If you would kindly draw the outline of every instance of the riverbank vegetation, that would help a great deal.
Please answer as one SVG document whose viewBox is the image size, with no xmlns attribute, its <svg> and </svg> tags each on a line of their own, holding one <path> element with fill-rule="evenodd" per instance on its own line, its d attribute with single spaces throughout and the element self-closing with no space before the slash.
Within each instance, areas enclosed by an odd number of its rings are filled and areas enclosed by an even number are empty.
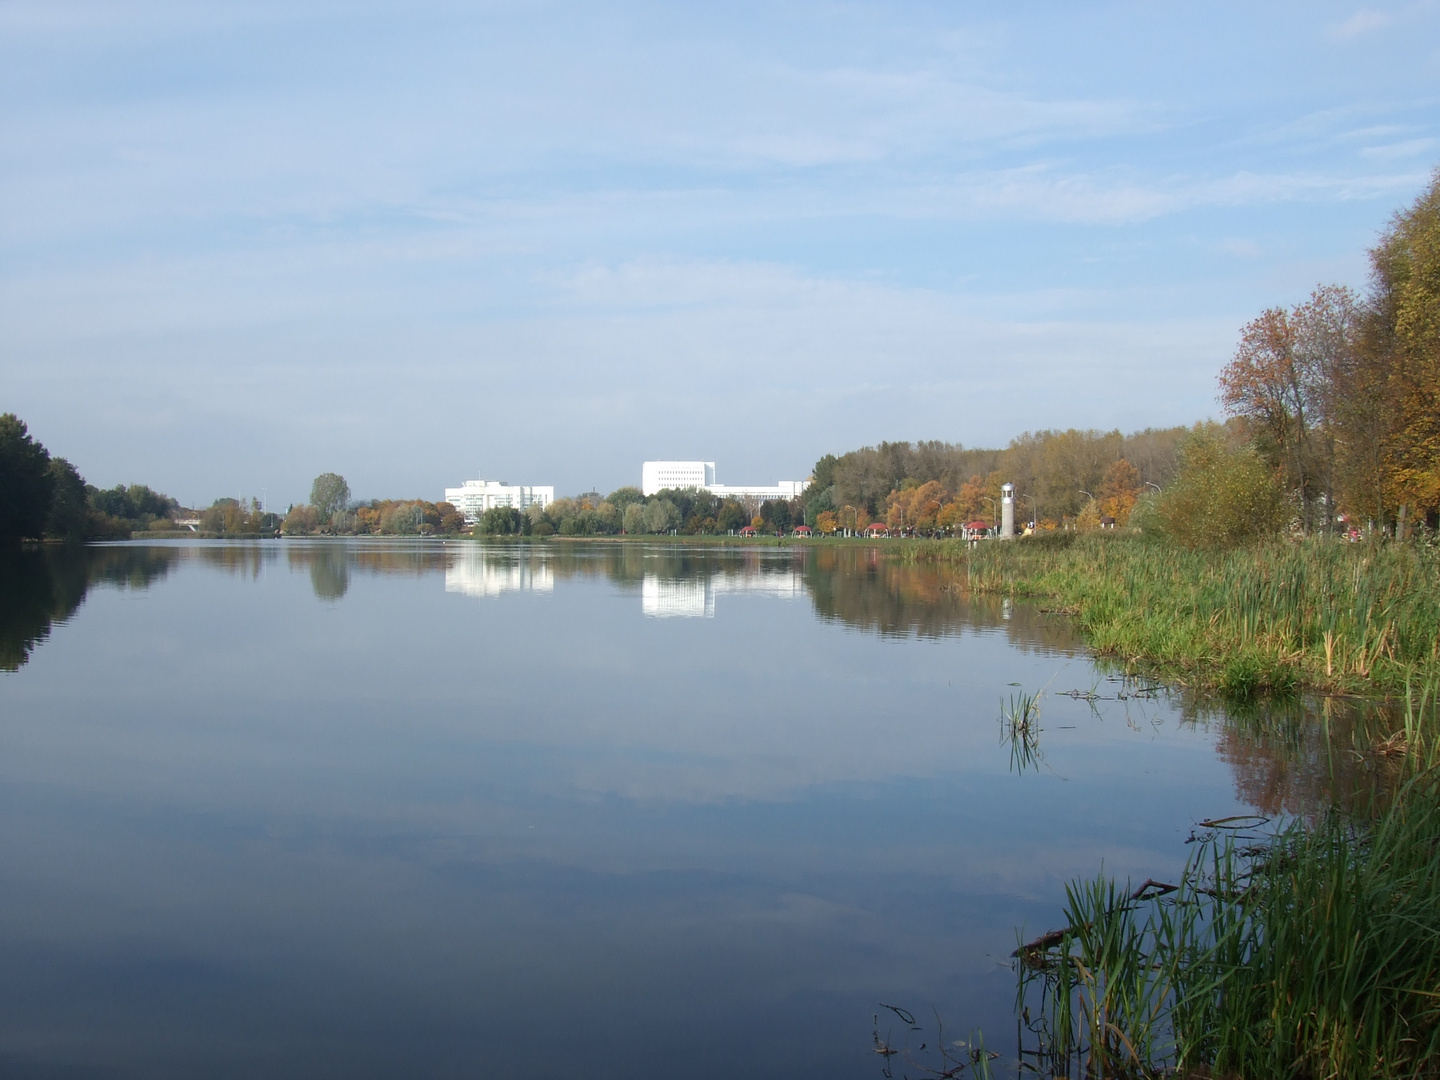
<svg viewBox="0 0 1440 1080">
<path fill-rule="evenodd" d="M 907 558 L 949 561 L 971 591 L 1038 600 L 1074 617 L 1091 648 L 1126 665 L 1141 665 L 1177 681 L 1217 688 L 1235 698 L 1310 688 L 1333 692 L 1402 692 L 1407 682 L 1440 674 L 1440 549 L 1432 544 L 1373 541 L 1356 545 L 1318 536 L 1299 541 L 1278 540 L 1224 550 L 1153 542 L 1142 536 L 1067 534 L 971 548 L 957 541 L 909 549 Z"/>
<path fill-rule="evenodd" d="M 1433 1077 L 1440 1074 L 1440 760 L 1434 735 L 1440 720 L 1440 699 L 1433 684 L 1407 699 L 1402 728 L 1381 744 L 1362 740 L 1350 751 L 1371 763 L 1378 782 L 1357 808 L 1326 810 L 1267 835 L 1257 833 L 1261 820 L 1206 821 L 1182 876 L 1174 883 L 1147 881 L 1135 890 L 1102 876 L 1068 886 L 1063 928 L 1017 949 L 1020 1014 L 1033 1044 L 1021 1054 L 1042 1075 L 1243 1077 L 1249 1080 L 1306 1078 Z"/>
</svg>

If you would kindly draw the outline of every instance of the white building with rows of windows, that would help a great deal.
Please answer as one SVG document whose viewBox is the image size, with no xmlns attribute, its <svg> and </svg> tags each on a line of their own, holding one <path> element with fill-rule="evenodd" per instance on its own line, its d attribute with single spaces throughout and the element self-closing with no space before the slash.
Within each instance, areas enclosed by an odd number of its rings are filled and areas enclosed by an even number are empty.
<svg viewBox="0 0 1440 1080">
<path fill-rule="evenodd" d="M 455 506 L 463 515 L 467 524 L 474 524 L 485 511 L 497 507 L 511 507 L 523 511 L 535 504 L 543 508 L 554 501 L 554 486 L 507 485 L 502 481 L 476 480 L 465 480 L 461 487 L 445 489 L 445 501 Z"/>
<path fill-rule="evenodd" d="M 723 498 L 742 500 L 749 498 L 764 501 L 795 498 L 801 494 L 807 485 L 807 481 L 780 481 L 772 486 L 721 485 L 715 482 L 716 468 L 714 462 L 692 461 L 647 461 L 642 464 L 642 493 L 647 497 L 665 489 L 697 488 Z"/>
</svg>

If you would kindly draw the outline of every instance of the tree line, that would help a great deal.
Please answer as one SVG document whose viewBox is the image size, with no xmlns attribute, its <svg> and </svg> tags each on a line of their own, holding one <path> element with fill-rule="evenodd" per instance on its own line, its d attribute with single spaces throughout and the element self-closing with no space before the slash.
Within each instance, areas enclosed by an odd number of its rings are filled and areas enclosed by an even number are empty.
<svg viewBox="0 0 1440 1080">
<path fill-rule="evenodd" d="M 157 520 L 167 522 L 179 506 L 176 500 L 142 485 L 120 485 L 104 491 L 86 483 L 76 467 L 63 457 L 53 456 L 47 448 L 30 434 L 27 425 L 13 413 L 0 414 L 0 542 L 49 539 L 77 542 L 93 539 L 126 539 L 136 530 L 147 529 Z"/>
<path fill-rule="evenodd" d="M 1096 526 L 1111 520 L 1123 527 L 1146 492 L 1164 486 L 1176 473 L 1185 427 L 1122 434 L 1118 431 L 1077 430 L 1026 432 L 1001 449 L 980 449 L 939 441 L 885 443 L 819 459 L 803 496 L 805 521 L 820 532 L 859 531 L 876 521 L 904 534 L 943 535 L 975 521 L 995 525 L 999 518 L 1002 482 L 1015 485 L 1016 522 L 1033 522 L 1036 529 Z"/>
<path fill-rule="evenodd" d="M 1362 522 L 1404 536 L 1411 521 L 1440 526 L 1440 173 L 1438 169 L 1426 190 L 1410 206 L 1394 215 L 1370 254 L 1370 285 L 1364 296 L 1342 286 L 1320 285 L 1303 304 L 1268 309 L 1244 328 L 1239 347 L 1219 379 L 1225 410 L 1246 425 L 1255 451 L 1275 475 L 1301 529 L 1328 531 Z"/>
</svg>

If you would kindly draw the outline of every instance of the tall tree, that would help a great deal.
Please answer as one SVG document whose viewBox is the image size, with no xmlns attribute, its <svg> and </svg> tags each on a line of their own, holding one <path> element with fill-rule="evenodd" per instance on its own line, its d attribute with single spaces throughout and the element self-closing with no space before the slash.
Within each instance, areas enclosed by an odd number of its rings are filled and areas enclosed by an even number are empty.
<svg viewBox="0 0 1440 1080">
<path fill-rule="evenodd" d="M 13 413 L 0 414 L 0 541 L 14 541 L 27 538 L 40 538 L 44 533 L 52 496 L 54 481 L 49 471 L 50 455 L 43 445 L 29 435 L 26 425 Z"/>
<path fill-rule="evenodd" d="M 1372 269 L 1371 307 L 1375 316 L 1369 345 L 1372 361 L 1378 360 L 1385 371 L 1384 382 L 1393 416 L 1386 454 L 1385 470 L 1397 504 L 1432 516 L 1440 510 L 1440 173 L 1437 169 L 1429 185 L 1412 206 L 1396 215 L 1371 255 Z"/>
<path fill-rule="evenodd" d="M 1363 459 L 1368 431 L 1372 430 L 1377 403 L 1355 379 L 1363 309 L 1353 291 L 1339 286 L 1320 286 L 1290 314 L 1295 334 L 1295 363 L 1310 422 L 1308 453 L 1320 512 L 1318 523 L 1328 531 L 1333 525 L 1346 473 L 1345 461 Z"/>
<path fill-rule="evenodd" d="M 1261 437 L 1260 445 L 1287 481 L 1287 488 L 1298 493 L 1302 506 L 1309 501 L 1307 460 L 1310 412 L 1307 389 L 1297 357 L 1297 328 L 1289 310 L 1271 307 L 1244 328 L 1235 356 L 1220 374 L 1221 399 L 1228 412 L 1254 422 Z"/>
<path fill-rule="evenodd" d="M 83 541 L 90 530 L 90 515 L 85 482 L 74 465 L 63 458 L 51 458 L 48 469 L 52 484 L 52 495 L 46 523 L 46 536 L 74 543 Z"/>
<path fill-rule="evenodd" d="M 320 516 L 322 522 L 327 522 L 337 512 L 346 508 L 349 502 L 351 494 L 349 486 L 343 476 L 332 472 L 326 472 L 316 477 L 312 484 L 310 502 L 316 509 Z"/>
</svg>

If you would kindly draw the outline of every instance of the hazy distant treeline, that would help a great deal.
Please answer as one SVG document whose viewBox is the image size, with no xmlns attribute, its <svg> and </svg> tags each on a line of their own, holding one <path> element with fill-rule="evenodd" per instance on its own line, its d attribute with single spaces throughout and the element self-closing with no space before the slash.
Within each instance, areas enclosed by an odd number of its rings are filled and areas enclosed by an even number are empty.
<svg viewBox="0 0 1440 1080">
<path fill-rule="evenodd" d="M 889 442 L 819 459 L 804 497 L 806 520 L 824 531 L 831 521 L 820 515 L 831 513 L 841 528 L 862 527 L 870 521 L 884 521 L 892 526 L 927 533 L 946 530 L 973 519 L 993 521 L 1002 483 L 1014 483 L 1017 497 L 1016 521 L 1036 519 L 1053 527 L 1077 518 L 1089 508 L 1096 521 L 1105 516 L 1125 518 L 1148 485 L 1162 487 L 1176 474 L 1178 447 L 1189 429 L 1180 427 L 1123 434 L 1118 431 L 1071 430 L 1024 433 L 1003 449 L 976 449 L 939 441 Z"/>
</svg>

